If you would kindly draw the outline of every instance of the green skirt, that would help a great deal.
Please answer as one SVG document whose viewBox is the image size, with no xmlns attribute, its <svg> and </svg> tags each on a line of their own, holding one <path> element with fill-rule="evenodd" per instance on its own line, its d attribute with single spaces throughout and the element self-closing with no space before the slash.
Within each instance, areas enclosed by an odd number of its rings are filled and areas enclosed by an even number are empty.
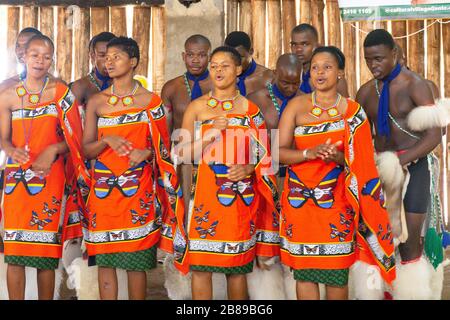
<svg viewBox="0 0 450 320">
<path fill-rule="evenodd" d="M 251 261 L 251 262 L 247 264 L 242 266 L 230 267 L 221 267 L 211 266 L 195 265 L 191 265 L 190 268 L 191 271 L 214 272 L 213 273 L 235 274 L 244 274 L 251 273 L 253 269 L 253 261 Z"/>
<path fill-rule="evenodd" d="M 95 261 L 97 266 L 102 267 L 117 268 L 122 269 L 129 271 L 143 271 L 155 268 L 157 265 L 157 247 L 156 245 L 150 248 L 141 251 L 131 252 L 123 252 L 107 254 L 97 254 L 95 257 Z"/>
<path fill-rule="evenodd" d="M 293 275 L 295 280 L 299 281 L 319 283 L 322 283 L 329 286 L 343 287 L 348 284 L 349 268 L 346 269 L 301 269 L 293 270 Z"/>
<path fill-rule="evenodd" d="M 45 270 L 54 270 L 58 268 L 60 258 L 37 257 L 31 256 L 24 256 L 4 255 L 4 262 L 7 264 L 18 265 L 40 269 Z"/>
</svg>

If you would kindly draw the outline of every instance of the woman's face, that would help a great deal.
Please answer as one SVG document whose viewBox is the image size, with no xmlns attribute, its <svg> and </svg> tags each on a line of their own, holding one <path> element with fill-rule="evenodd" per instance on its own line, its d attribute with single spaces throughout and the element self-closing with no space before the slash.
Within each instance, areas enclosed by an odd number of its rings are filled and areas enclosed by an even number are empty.
<svg viewBox="0 0 450 320">
<path fill-rule="evenodd" d="M 34 78 L 38 78 L 42 77 L 47 74 L 51 66 L 53 59 L 54 50 L 52 45 L 46 41 L 41 39 L 36 39 L 29 43 L 28 49 L 26 51 L 23 59 L 26 65 L 27 71 L 27 75 L 33 76 Z"/>
<path fill-rule="evenodd" d="M 328 90 L 334 87 L 337 87 L 338 77 L 344 72 L 339 69 L 338 63 L 336 58 L 333 54 L 326 52 L 320 52 L 312 58 L 310 71 L 312 84 L 316 89 L 320 91 L 324 90 Z"/>
<path fill-rule="evenodd" d="M 237 66 L 230 53 L 224 52 L 218 52 L 211 57 L 210 66 L 210 76 L 212 80 L 214 87 L 220 89 L 226 89 L 232 86 L 236 87 L 236 77 L 240 74 L 242 69 L 241 66 Z"/>
<path fill-rule="evenodd" d="M 112 78 L 116 78 L 126 74 L 131 71 L 136 67 L 137 63 L 137 58 L 130 58 L 128 54 L 119 47 L 108 47 L 106 55 L 105 64 L 108 75 Z"/>
</svg>

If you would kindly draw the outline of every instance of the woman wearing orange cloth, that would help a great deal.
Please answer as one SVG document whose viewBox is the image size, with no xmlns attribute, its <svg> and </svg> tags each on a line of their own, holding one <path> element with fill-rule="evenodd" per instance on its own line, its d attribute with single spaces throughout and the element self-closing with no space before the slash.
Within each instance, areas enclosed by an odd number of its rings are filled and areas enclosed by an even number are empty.
<svg viewBox="0 0 450 320">
<path fill-rule="evenodd" d="M 246 274 L 252 271 L 255 256 L 271 257 L 279 254 L 279 240 L 278 229 L 279 217 L 276 184 L 274 178 L 266 167 L 270 168 L 268 148 L 266 142 L 267 138 L 264 120 L 259 108 L 236 91 L 236 78 L 241 72 L 239 53 L 233 48 L 227 47 L 219 47 L 212 53 L 210 63 L 210 73 L 214 88 L 211 92 L 193 101 L 188 107 L 184 115 L 182 127 L 188 133 L 177 147 L 179 156 L 185 161 L 194 155 L 194 171 L 188 221 L 188 246 L 186 261 L 192 272 L 192 293 L 194 299 L 212 299 L 212 272 L 224 273 L 227 278 L 229 299 L 248 299 Z"/>
<path fill-rule="evenodd" d="M 384 280 L 390 284 L 395 277 L 395 264 L 393 239 L 387 213 L 384 207 L 384 199 L 374 161 L 374 152 L 369 123 L 361 106 L 352 100 L 343 98 L 337 93 L 337 83 L 343 72 L 345 65 L 345 58 L 341 51 L 335 47 L 319 47 L 313 54 L 311 65 L 311 78 L 316 89 L 313 93 L 291 99 L 279 123 L 280 137 L 280 162 L 289 165 L 282 198 L 282 209 L 280 229 L 282 263 L 293 269 L 294 277 L 297 281 L 297 299 L 319 299 L 318 282 L 326 285 L 327 299 L 348 299 L 348 278 L 349 268 L 357 259 L 379 267 Z"/>
<path fill-rule="evenodd" d="M 26 63 L 27 76 L 18 83 L 4 90 L 0 95 L 1 137 L 2 146 L 9 157 L 5 171 L 4 200 L 4 229 L 5 263 L 8 263 L 7 278 L 9 299 L 24 299 L 25 283 L 25 266 L 37 268 L 39 299 L 53 299 L 55 272 L 62 254 L 62 244 L 65 239 L 64 231 L 67 212 L 64 212 L 66 199 L 65 186 L 67 179 L 64 168 L 64 156 L 69 150 L 74 171 L 86 175 L 80 151 L 81 133 L 81 123 L 75 98 L 66 85 L 48 75 L 48 71 L 53 61 L 54 47 L 52 42 L 47 36 L 36 35 L 28 42 L 24 59 Z"/>
<path fill-rule="evenodd" d="M 83 139 L 85 155 L 88 160 L 95 159 L 95 163 L 92 169 L 92 182 L 89 197 L 87 201 L 88 214 L 84 238 L 89 256 L 95 255 L 98 267 L 100 296 L 103 299 L 117 299 L 118 291 L 116 268 L 128 270 L 129 299 L 146 299 L 146 270 L 156 267 L 156 252 L 160 236 L 160 228 L 163 220 L 161 204 L 166 202 L 157 195 L 158 176 L 162 177 L 161 182 L 170 194 L 170 211 L 183 210 L 175 173 L 168 151 L 169 140 L 164 113 L 160 97 L 144 89 L 132 76 L 139 62 L 139 47 L 133 39 L 120 37 L 110 40 L 107 46 L 106 67 L 114 83 L 111 87 L 93 96 L 88 102 L 84 135 Z"/>
</svg>

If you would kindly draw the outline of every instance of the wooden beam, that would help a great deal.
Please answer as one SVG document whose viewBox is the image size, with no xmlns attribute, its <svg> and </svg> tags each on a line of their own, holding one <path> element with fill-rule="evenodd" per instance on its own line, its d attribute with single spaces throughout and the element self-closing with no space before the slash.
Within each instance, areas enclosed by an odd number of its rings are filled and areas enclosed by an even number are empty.
<svg viewBox="0 0 450 320">
<path fill-rule="evenodd" d="M 57 42 L 56 46 L 57 50 L 56 59 L 56 67 L 60 78 L 68 83 L 71 82 L 72 66 L 72 25 L 67 25 L 71 22 L 70 12 L 62 7 L 58 7 L 57 12 L 58 12 L 57 21 Z"/>
<path fill-rule="evenodd" d="M 345 55 L 346 61 L 345 76 L 348 84 L 348 88 L 350 97 L 355 97 L 357 92 L 356 73 L 356 31 L 354 27 L 350 24 L 352 23 L 348 22 L 343 24 L 343 37 L 344 37 L 343 41 L 344 45 L 343 51 Z"/>
<path fill-rule="evenodd" d="M 416 72 L 424 77 L 424 33 L 423 31 L 408 38 L 409 43 L 408 44 L 408 65 L 412 71 Z M 408 33 L 411 34 L 420 30 L 424 28 L 424 20 L 409 20 L 408 23 Z"/>
<path fill-rule="evenodd" d="M 301 0 L 300 3 L 300 23 L 306 23 L 310 24 L 312 23 L 311 10 L 311 0 Z"/>
<path fill-rule="evenodd" d="M 450 41 L 447 40 L 450 39 L 450 20 L 444 20 L 445 24 L 442 24 L 442 31 L 443 43 L 444 49 L 443 47 L 444 65 L 445 78 L 444 87 L 444 93 L 441 93 L 441 96 L 450 97 Z M 448 138 L 450 137 L 450 133 L 448 130 L 447 132 Z M 450 181 L 450 176 L 449 179 Z"/>
<path fill-rule="evenodd" d="M 269 27 L 268 34 L 269 51 L 268 62 L 268 68 L 274 70 L 276 66 L 276 62 L 282 51 L 282 46 L 281 22 L 281 6 L 279 0 L 268 0 L 268 23 Z"/>
<path fill-rule="evenodd" d="M 109 8 L 106 8 L 94 7 L 90 9 L 91 11 L 91 32 L 90 36 L 91 38 L 98 34 L 102 32 L 109 31 Z"/>
<path fill-rule="evenodd" d="M 159 94 L 160 93 L 165 81 L 165 74 L 166 52 L 166 30 L 165 8 L 161 7 L 152 7 L 152 44 L 152 84 L 153 91 Z"/>
<path fill-rule="evenodd" d="M 262 65 L 265 65 L 265 39 L 266 35 L 265 24 L 266 4 L 266 0 L 251 0 L 252 24 L 252 42 L 254 51 L 253 56 L 256 62 Z"/>
<path fill-rule="evenodd" d="M 328 45 L 332 45 L 341 48 L 341 34 L 340 15 L 339 6 L 337 0 L 327 0 L 326 7 L 327 12 L 328 32 Z"/>
<path fill-rule="evenodd" d="M 434 22 L 436 22 L 427 29 L 427 72 L 426 79 L 430 80 L 436 84 L 439 89 L 440 85 L 440 24 L 435 21 L 437 20 L 426 20 L 427 24 L 428 25 Z"/>
<path fill-rule="evenodd" d="M 40 9 L 39 7 L 40 23 L 39 30 L 45 35 L 49 37 L 54 41 L 54 12 L 53 7 L 41 7 Z"/>
<path fill-rule="evenodd" d="M 124 7 L 111 7 L 111 32 L 117 36 L 127 36 L 126 14 L 126 8 Z"/>
<path fill-rule="evenodd" d="M 283 39 L 283 53 L 288 53 L 292 50 L 290 49 L 291 33 L 292 29 L 296 26 L 295 0 L 283 0 L 282 5 L 282 17 Z"/>
<path fill-rule="evenodd" d="M 75 5 L 81 7 L 107 7 L 119 5 L 162 5 L 166 2 L 163 0 L 92 0 L 88 1 L 84 0 L 0 0 L 0 5 L 9 5 L 42 6 L 66 6 Z"/>
<path fill-rule="evenodd" d="M 368 32 L 372 31 L 374 28 L 374 23 L 371 21 L 360 21 L 359 24 L 360 31 L 359 34 L 359 44 L 360 42 L 359 49 L 359 53 L 360 61 L 359 65 L 360 73 L 360 80 L 359 87 L 360 87 L 371 79 L 373 78 L 373 76 L 368 68 L 364 58 L 364 48 L 363 43 L 366 37 Z"/>
<path fill-rule="evenodd" d="M 227 33 L 238 30 L 238 26 L 237 21 L 238 23 L 238 1 L 236 0 L 228 0 L 227 3 Z"/>
<path fill-rule="evenodd" d="M 75 74 L 73 78 L 78 79 L 86 75 L 89 71 L 89 51 L 90 29 L 90 10 L 87 8 L 80 8 L 80 18 L 79 23 L 75 24 L 73 29 L 75 33 L 74 40 L 74 50 L 76 53 L 74 56 L 75 61 L 74 66 L 74 70 Z"/>
<path fill-rule="evenodd" d="M 407 39 L 408 38 L 404 37 L 407 33 L 407 28 L 406 21 L 392 21 L 392 34 L 394 38 L 403 37 L 405 38 L 395 39 L 396 43 L 402 48 L 405 54 L 406 57 L 407 53 Z"/>
<path fill-rule="evenodd" d="M 324 44 L 324 15 L 323 13 L 325 5 L 323 0 L 311 0 L 311 23 L 316 29 L 317 30 L 319 39 L 318 40 L 319 44 L 325 45 Z"/>
<path fill-rule="evenodd" d="M 11 76 L 17 73 L 16 64 L 17 66 L 15 51 L 15 46 L 17 37 L 19 32 L 20 12 L 20 7 L 8 7 L 7 14 L 8 23 L 7 34 L 7 46 L 9 62 L 7 65 L 8 70 L 7 71 L 7 77 Z"/>
<path fill-rule="evenodd" d="M 38 26 L 38 7 L 36 6 L 24 6 L 22 12 L 22 28 L 31 27 L 37 28 Z"/>
<path fill-rule="evenodd" d="M 134 7 L 133 28 L 133 37 L 139 45 L 140 51 L 140 61 L 138 66 L 136 70 L 136 74 L 148 76 L 149 52 L 150 31 L 151 13 L 151 9 L 148 7 Z"/>
<path fill-rule="evenodd" d="M 252 35 L 252 12 L 251 1 L 249 0 L 243 0 L 239 2 L 239 13 L 240 17 L 239 22 L 239 30 L 245 32 L 251 37 Z"/>
</svg>

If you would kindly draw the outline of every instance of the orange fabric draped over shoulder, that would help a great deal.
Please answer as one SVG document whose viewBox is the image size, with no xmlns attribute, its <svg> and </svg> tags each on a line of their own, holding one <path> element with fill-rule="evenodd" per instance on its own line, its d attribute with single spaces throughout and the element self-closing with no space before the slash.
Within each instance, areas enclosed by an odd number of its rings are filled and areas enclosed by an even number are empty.
<svg viewBox="0 0 450 320">
<path fill-rule="evenodd" d="M 384 206 L 384 200 L 374 160 L 374 150 L 368 120 L 361 106 L 348 98 L 348 107 L 343 119 L 300 126 L 295 129 L 295 147 L 301 150 L 313 147 L 330 139 L 332 143 L 342 140 L 346 164 L 342 166 L 333 162 L 327 163 L 319 159 L 289 166 L 282 198 L 282 216 L 280 228 L 282 262 L 295 269 L 347 269 L 357 260 L 361 260 L 380 268 L 383 278 L 390 284 L 395 277 L 395 262 L 393 240 L 387 212 Z"/>
<path fill-rule="evenodd" d="M 256 255 L 272 257 L 279 254 L 279 203 L 275 180 L 271 166 L 271 157 L 264 119 L 258 107 L 249 101 L 247 114 L 226 114 L 229 121 L 227 130 L 222 133 L 222 139 L 208 147 L 204 152 L 200 163 L 193 168 L 193 180 L 189 212 L 186 218 L 189 237 L 174 238 L 174 246 L 178 251 L 178 255 L 183 254 L 184 260 L 179 259 L 180 269 L 188 271 L 188 265 L 196 265 L 226 267 L 242 266 L 252 262 Z M 237 182 L 229 181 L 227 171 L 229 165 L 236 163 L 242 164 L 249 163 L 255 164 L 255 173 Z M 196 126 L 196 133 L 204 134 L 212 125 L 212 120 L 206 120 Z M 181 226 L 185 225 L 185 219 L 176 221 Z"/>
<path fill-rule="evenodd" d="M 68 232 L 67 226 L 68 218 L 67 211 L 62 210 L 66 207 L 67 197 L 65 186 L 69 181 L 65 171 L 65 162 L 63 156 L 58 156 L 52 165 L 50 173 L 47 177 L 41 178 L 31 170 L 31 165 L 38 155 L 50 145 L 64 141 L 68 144 L 70 152 L 67 161 L 72 163 L 74 175 L 80 170 L 87 174 L 82 159 L 80 142 L 82 133 L 81 124 L 77 103 L 73 95 L 66 85 L 57 82 L 54 100 L 12 111 L 12 144 L 17 147 L 24 147 L 28 142 L 30 161 L 22 165 L 15 163 L 9 158 L 5 171 L 4 200 L 5 222 L 5 255 L 34 256 L 41 257 L 60 258 L 62 254 L 62 244 Z"/>
</svg>

